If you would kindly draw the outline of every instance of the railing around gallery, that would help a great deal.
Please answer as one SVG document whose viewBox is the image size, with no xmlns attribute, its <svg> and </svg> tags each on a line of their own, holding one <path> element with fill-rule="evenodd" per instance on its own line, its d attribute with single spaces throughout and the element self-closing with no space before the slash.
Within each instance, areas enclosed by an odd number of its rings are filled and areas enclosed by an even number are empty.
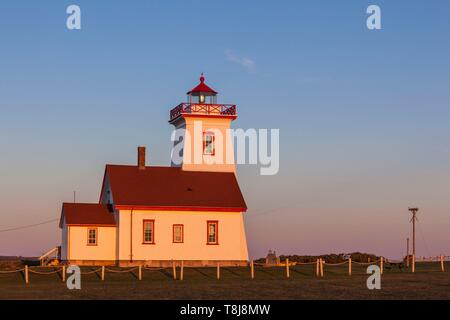
<svg viewBox="0 0 450 320">
<path fill-rule="evenodd" d="M 228 116 L 236 116 L 236 105 L 224 104 L 204 104 L 186 103 L 182 103 L 170 111 L 170 120 L 173 120 L 183 114 L 201 114 L 205 115 Z"/>
</svg>

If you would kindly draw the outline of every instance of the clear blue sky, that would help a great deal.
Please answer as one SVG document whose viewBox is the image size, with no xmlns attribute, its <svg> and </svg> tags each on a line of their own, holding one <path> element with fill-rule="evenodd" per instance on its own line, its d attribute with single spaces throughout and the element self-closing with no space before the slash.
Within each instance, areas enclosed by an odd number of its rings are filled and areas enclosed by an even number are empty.
<svg viewBox="0 0 450 320">
<path fill-rule="evenodd" d="M 200 72 L 205 72 L 208 84 L 220 92 L 219 101 L 238 104 L 239 118 L 233 126 L 243 128 L 279 128 L 281 139 L 280 173 L 272 177 L 259 177 L 257 167 L 239 167 L 239 180 L 249 207 L 246 219 L 251 256 L 258 257 L 273 249 L 280 253 L 315 253 L 367 251 L 394 257 L 403 255 L 409 230 L 407 206 L 419 205 L 420 232 L 418 236 L 418 254 L 450 254 L 450 43 L 450 2 L 442 1 L 118 1 L 55 0 L 39 1 L 1 0 L 0 10 L 0 229 L 36 223 L 59 216 L 61 203 L 72 199 L 72 191 L 77 189 L 78 201 L 97 201 L 105 163 L 135 163 L 136 145 L 147 145 L 151 164 L 169 166 L 171 126 L 167 123 L 169 109 L 185 99 L 185 91 L 197 84 Z M 21 231 L 0 233 L 0 254 L 36 255 L 60 242 L 60 233 L 55 223 Z M 77 3 L 82 9 L 82 31 L 66 30 L 66 6 Z M 382 9 L 382 31 L 369 31 L 366 27 L 366 7 L 377 3 Z"/>
</svg>

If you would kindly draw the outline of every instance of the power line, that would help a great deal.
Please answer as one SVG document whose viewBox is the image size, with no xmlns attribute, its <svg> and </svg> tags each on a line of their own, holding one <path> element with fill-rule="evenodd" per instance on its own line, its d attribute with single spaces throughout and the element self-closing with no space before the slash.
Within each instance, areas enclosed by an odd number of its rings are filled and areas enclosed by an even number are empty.
<svg viewBox="0 0 450 320">
<path fill-rule="evenodd" d="M 58 218 L 56 219 L 49 220 L 34 224 L 21 226 L 7 229 L 0 230 L 0 233 L 13 231 L 25 229 L 34 227 L 47 224 L 58 221 L 60 219 Z"/>
</svg>

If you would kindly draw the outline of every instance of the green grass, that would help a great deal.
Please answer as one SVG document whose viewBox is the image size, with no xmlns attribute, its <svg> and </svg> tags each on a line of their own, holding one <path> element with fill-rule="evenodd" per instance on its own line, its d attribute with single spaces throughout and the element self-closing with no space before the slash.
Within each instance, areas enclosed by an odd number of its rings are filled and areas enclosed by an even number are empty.
<svg viewBox="0 0 450 320">
<path fill-rule="evenodd" d="M 348 276 L 348 265 L 335 266 L 325 265 L 325 278 L 315 278 L 315 264 L 290 267 L 290 279 L 286 278 L 286 267 L 263 268 L 259 266 L 255 267 L 255 279 L 250 279 L 250 268 L 221 268 L 221 280 L 216 280 L 216 268 L 184 268 L 184 280 L 173 281 L 171 268 L 158 271 L 143 270 L 143 281 L 137 280 L 137 270 L 133 273 L 106 273 L 105 281 L 101 281 L 100 274 L 82 275 L 82 290 L 68 290 L 58 274 L 48 275 L 29 274 L 29 284 L 25 285 L 22 274 L 0 274 L 0 299 L 450 299 L 450 263 L 446 263 L 446 272 L 441 272 L 439 263 L 416 263 L 416 273 L 412 274 L 410 270 L 386 269 L 382 279 L 382 289 L 373 291 L 367 289 L 366 284 L 367 277 L 366 266 L 353 265 L 352 276 Z M 95 268 L 82 268 L 84 273 Z M 34 269 L 47 272 L 53 269 Z M 178 276 L 181 271 L 177 268 Z"/>
</svg>

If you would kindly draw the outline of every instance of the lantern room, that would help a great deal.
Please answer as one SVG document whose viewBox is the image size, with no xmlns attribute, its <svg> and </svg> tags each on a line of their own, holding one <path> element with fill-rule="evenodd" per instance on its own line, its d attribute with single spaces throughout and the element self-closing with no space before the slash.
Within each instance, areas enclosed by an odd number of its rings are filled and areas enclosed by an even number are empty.
<svg viewBox="0 0 450 320">
<path fill-rule="evenodd" d="M 190 103 L 207 104 L 205 103 L 212 104 L 216 104 L 217 102 L 217 95 L 218 93 L 207 85 L 205 83 L 205 78 L 203 72 L 200 77 L 200 84 L 199 84 L 194 88 L 191 91 L 187 92 L 188 98 L 188 102 Z M 208 97 L 208 102 L 207 100 Z"/>
<path fill-rule="evenodd" d="M 229 118 L 233 120 L 237 118 L 236 109 L 236 105 L 228 104 L 217 104 L 217 98 L 218 92 L 217 92 L 206 84 L 203 72 L 200 77 L 200 83 L 187 93 L 187 102 L 181 103 L 170 111 L 170 123 L 174 124 L 181 118 L 185 116 L 205 116 Z"/>
</svg>

